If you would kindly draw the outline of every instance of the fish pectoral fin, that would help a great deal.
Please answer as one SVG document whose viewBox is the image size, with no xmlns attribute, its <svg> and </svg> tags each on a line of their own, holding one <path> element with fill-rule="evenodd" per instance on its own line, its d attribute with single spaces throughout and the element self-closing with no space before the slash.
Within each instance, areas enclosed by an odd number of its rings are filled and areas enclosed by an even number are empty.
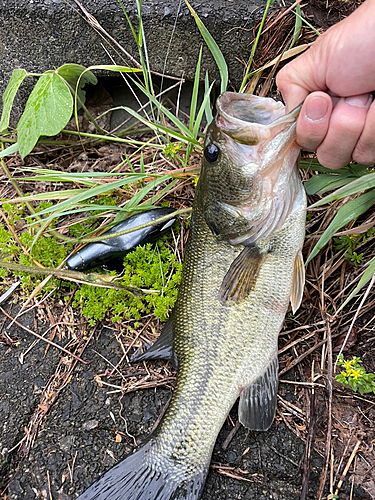
<svg viewBox="0 0 375 500">
<path fill-rule="evenodd" d="M 151 345 L 147 347 L 145 352 L 138 351 L 132 356 L 130 361 L 133 362 L 143 361 L 147 360 L 164 359 L 170 361 L 176 369 L 178 365 L 177 359 L 173 347 L 173 316 L 171 315 L 168 319 L 163 328 L 160 335 L 156 341 Z"/>
<path fill-rule="evenodd" d="M 305 268 L 301 251 L 299 251 L 295 258 L 294 266 L 293 279 L 290 299 L 293 315 L 297 311 L 300 306 L 302 301 L 305 281 Z"/>
<path fill-rule="evenodd" d="M 248 387 L 243 389 L 240 395 L 239 410 L 239 419 L 240 423 L 250 430 L 263 431 L 267 430 L 271 425 L 274 419 L 277 401 L 278 379 L 278 359 L 276 353 L 272 361 L 268 366 L 263 374 L 259 376 L 255 383 Z"/>
<path fill-rule="evenodd" d="M 256 246 L 245 246 L 241 253 L 236 258 L 232 263 L 224 278 L 219 291 L 220 296 L 220 300 L 222 304 L 238 303 L 245 299 L 252 289 L 254 288 L 265 254 L 260 253 Z"/>
</svg>

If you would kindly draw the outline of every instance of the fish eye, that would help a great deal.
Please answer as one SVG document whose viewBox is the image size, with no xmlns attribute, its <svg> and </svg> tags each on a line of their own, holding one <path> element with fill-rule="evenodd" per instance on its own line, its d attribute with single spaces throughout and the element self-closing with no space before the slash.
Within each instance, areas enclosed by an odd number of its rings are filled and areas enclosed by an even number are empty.
<svg viewBox="0 0 375 500">
<path fill-rule="evenodd" d="M 214 144 L 209 144 L 205 149 L 204 151 L 204 155 L 206 159 L 209 163 L 213 163 L 218 159 L 220 152 L 218 147 Z"/>
</svg>

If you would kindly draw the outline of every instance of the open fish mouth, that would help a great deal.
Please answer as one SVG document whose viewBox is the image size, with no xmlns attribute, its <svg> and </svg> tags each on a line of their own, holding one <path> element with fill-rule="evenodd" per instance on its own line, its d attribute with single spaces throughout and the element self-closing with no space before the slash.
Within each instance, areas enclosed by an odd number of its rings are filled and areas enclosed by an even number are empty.
<svg viewBox="0 0 375 500">
<path fill-rule="evenodd" d="M 283 132 L 290 129 L 288 136 L 293 137 L 296 123 L 302 104 L 298 106 L 288 114 L 285 114 L 285 107 L 282 103 L 270 98 L 260 97 L 248 94 L 238 94 L 230 92 L 224 92 L 218 99 L 216 104 L 218 112 L 216 120 L 216 124 L 221 131 L 240 143 L 248 145 L 256 145 L 262 140 L 270 139 Z M 284 137 L 284 140 L 288 141 L 289 137 Z"/>
</svg>

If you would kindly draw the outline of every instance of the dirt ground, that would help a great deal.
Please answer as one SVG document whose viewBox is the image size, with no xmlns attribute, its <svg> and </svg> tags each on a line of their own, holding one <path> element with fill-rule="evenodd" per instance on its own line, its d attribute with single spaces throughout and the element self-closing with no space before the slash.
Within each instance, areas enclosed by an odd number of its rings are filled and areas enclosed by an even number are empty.
<svg viewBox="0 0 375 500">
<path fill-rule="evenodd" d="M 10 320 L 6 318 L 1 329 L 20 341 L 17 348 L 0 345 L 1 366 L 0 383 L 1 462 L 1 488 L 7 487 L 5 498 L 12 500 L 32 500 L 36 499 L 73 500 L 97 478 L 125 456 L 148 435 L 170 399 L 173 376 L 163 383 L 171 387 L 156 387 L 136 391 L 123 395 L 117 388 L 121 383 L 121 376 L 110 380 L 110 386 L 98 383 L 97 375 L 104 382 L 108 379 L 104 376 L 121 360 L 122 352 L 113 330 L 105 327 L 96 330 L 91 341 L 81 356 L 87 364 L 78 362 L 71 376 L 47 416 L 41 419 L 37 435 L 28 456 L 24 457 L 21 448 L 15 446 L 24 438 L 26 429 L 31 431 L 30 420 L 40 404 L 42 391 L 55 372 L 59 361 L 63 359 L 64 370 L 69 365 L 66 357 L 53 347 L 46 352 L 46 344 L 40 341 L 25 356 L 21 365 L 19 357 L 33 341 L 28 333 L 16 326 L 8 327 Z M 305 443 L 290 430 L 279 415 L 268 432 L 248 432 L 241 426 L 228 442 L 228 437 L 237 419 L 237 410 L 235 406 L 220 433 L 213 455 L 211 467 L 202 500 L 268 499 L 291 500 L 300 499 L 303 473 L 301 466 L 305 451 Z M 317 453 L 313 452 L 307 498 L 315 499 L 324 459 Z M 48 328 L 50 322 L 39 318 L 38 309 L 34 310 L 18 320 L 23 326 L 42 332 Z M 294 402 L 296 397 L 288 384 L 281 384 L 279 392 L 285 402 Z M 363 490 L 355 485 L 352 499 L 367 499 L 372 498 Z M 345 481 L 339 499 L 349 499 L 351 482 Z M 5 310 L 14 317 L 18 307 L 8 305 Z M 144 375 L 144 370 L 138 368 L 136 378 Z M 155 362 L 159 366 L 165 366 L 165 362 Z M 126 368 L 120 372 L 126 377 Z"/>
</svg>

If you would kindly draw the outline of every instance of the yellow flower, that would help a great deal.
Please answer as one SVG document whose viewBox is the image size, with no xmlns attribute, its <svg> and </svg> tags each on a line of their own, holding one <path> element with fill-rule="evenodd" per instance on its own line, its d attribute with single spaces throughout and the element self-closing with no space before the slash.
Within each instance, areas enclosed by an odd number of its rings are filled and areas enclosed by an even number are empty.
<svg viewBox="0 0 375 500">
<path fill-rule="evenodd" d="M 360 378 L 362 374 L 360 370 L 351 370 L 351 375 L 357 382 L 359 378 Z"/>
</svg>

